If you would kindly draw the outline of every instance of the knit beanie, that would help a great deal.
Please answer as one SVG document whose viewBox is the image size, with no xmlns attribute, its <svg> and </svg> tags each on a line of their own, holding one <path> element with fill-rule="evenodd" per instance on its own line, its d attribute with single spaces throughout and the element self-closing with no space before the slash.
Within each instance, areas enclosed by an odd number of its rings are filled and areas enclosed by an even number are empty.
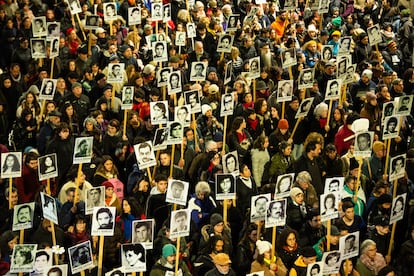
<svg viewBox="0 0 414 276">
<path fill-rule="evenodd" d="M 175 254 L 176 252 L 176 247 L 174 245 L 170 244 L 167 244 L 163 246 L 162 251 L 162 255 L 165 259 L 166 258 Z"/>
<path fill-rule="evenodd" d="M 220 214 L 216 213 L 212 214 L 210 218 L 210 223 L 212 227 L 213 225 L 213 227 L 219 223 L 224 222 L 223 218 Z"/>
<path fill-rule="evenodd" d="M 278 128 L 281 129 L 288 129 L 289 127 L 288 121 L 285 119 L 281 119 L 278 123 Z"/>
<path fill-rule="evenodd" d="M 372 73 L 373 74 L 371 70 L 367 69 L 365 69 L 362 73 L 361 77 L 362 76 L 367 76 L 371 81 L 372 77 Z"/>
<path fill-rule="evenodd" d="M 377 152 L 382 150 L 385 149 L 385 144 L 383 142 L 379 141 L 375 141 L 373 144 L 372 148 L 374 153 L 378 153 Z"/>
<path fill-rule="evenodd" d="M 292 188 L 290 192 L 290 196 L 292 199 L 293 201 L 297 195 L 302 193 L 303 195 L 303 191 L 299 188 L 297 187 L 293 187 L 295 188 Z"/>
<path fill-rule="evenodd" d="M 265 253 L 267 251 L 271 249 L 272 245 L 270 242 L 266 241 L 258 240 L 256 243 L 256 248 L 258 249 L 259 255 L 261 255 Z"/>
</svg>

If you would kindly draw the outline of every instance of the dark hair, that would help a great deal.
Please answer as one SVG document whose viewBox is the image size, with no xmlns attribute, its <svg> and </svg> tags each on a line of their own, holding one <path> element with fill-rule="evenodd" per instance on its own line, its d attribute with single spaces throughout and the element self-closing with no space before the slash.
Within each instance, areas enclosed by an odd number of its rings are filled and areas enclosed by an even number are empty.
<svg viewBox="0 0 414 276">
<path fill-rule="evenodd" d="M 47 257 L 47 261 L 48 260 L 50 259 L 50 255 L 45 251 L 43 250 L 39 250 L 41 251 L 37 251 L 35 257 L 35 259 L 38 257 L 43 255 Z"/>
<path fill-rule="evenodd" d="M 121 206 L 123 206 L 123 202 L 125 201 L 129 204 L 131 209 L 130 214 L 137 218 L 141 217 L 144 213 L 144 212 L 137 199 L 131 196 L 130 197 L 124 198 L 122 201 Z M 128 214 L 124 213 L 123 208 L 121 208 L 121 215 L 119 215 L 123 218 L 128 216 Z"/>
<path fill-rule="evenodd" d="M 7 154 L 5 159 L 6 160 L 10 157 L 14 158 L 13 159 L 13 164 L 12 171 L 20 171 L 20 164 L 18 159 L 17 156 L 11 153 Z M 7 167 L 7 162 L 5 161 L 3 167 L 3 172 L 7 170 L 8 166 Z"/>
<path fill-rule="evenodd" d="M 347 209 L 351 208 L 354 208 L 354 203 L 350 200 L 343 199 L 342 202 L 342 210 L 344 213 Z"/>
<path fill-rule="evenodd" d="M 298 233 L 297 231 L 289 227 L 285 229 L 280 233 L 278 243 L 278 247 L 281 249 L 288 244 L 286 242 L 288 237 L 288 236 L 293 233 L 296 236 L 294 237 L 298 237 Z"/>
<path fill-rule="evenodd" d="M 50 275 L 50 273 L 58 273 L 59 275 L 63 275 L 63 273 L 61 269 L 62 268 L 56 267 L 52 267 L 47 273 L 47 275 Z"/>
<path fill-rule="evenodd" d="M 398 121 L 396 117 L 392 117 L 390 118 L 389 118 L 387 122 L 387 126 L 391 123 L 399 124 L 398 123 Z"/>
<path fill-rule="evenodd" d="M 154 107 L 156 107 L 160 108 L 163 113 L 165 114 L 166 112 L 166 108 L 164 104 L 165 103 L 160 102 L 156 102 L 158 103 L 155 103 Z"/>
<path fill-rule="evenodd" d="M 307 153 L 316 149 L 316 145 L 319 144 L 319 145 L 322 144 L 318 141 L 316 141 L 312 140 L 311 142 L 310 140 L 306 146 L 306 153 Z"/>
<path fill-rule="evenodd" d="M 328 261 L 333 258 L 337 258 L 339 262 L 340 257 L 340 253 L 338 252 L 331 252 L 330 254 L 329 252 L 325 260 L 325 263 L 328 264 Z"/>
<path fill-rule="evenodd" d="M 269 203 L 269 207 L 267 211 L 267 216 L 271 216 L 271 210 L 276 203 L 280 203 L 282 207 L 282 211 L 283 209 L 284 211 L 285 207 L 284 201 L 272 201 Z"/>
<path fill-rule="evenodd" d="M 402 160 L 400 161 L 404 162 L 404 157 L 403 156 L 399 156 L 393 160 L 392 164 L 392 168 L 395 169 L 396 164 L 398 160 Z"/>
<path fill-rule="evenodd" d="M 102 208 L 101 208 L 97 211 L 96 216 L 97 221 L 99 216 L 99 215 L 103 213 L 107 213 L 112 221 L 113 214 L 112 216 L 112 213 L 109 208 L 105 207 L 104 207 Z"/>
<path fill-rule="evenodd" d="M 145 261 L 145 251 L 142 245 L 140 244 L 124 244 L 123 247 L 124 253 L 125 255 L 128 251 L 132 251 L 137 255 L 141 253 L 141 257 L 138 259 L 143 262 Z"/>
</svg>

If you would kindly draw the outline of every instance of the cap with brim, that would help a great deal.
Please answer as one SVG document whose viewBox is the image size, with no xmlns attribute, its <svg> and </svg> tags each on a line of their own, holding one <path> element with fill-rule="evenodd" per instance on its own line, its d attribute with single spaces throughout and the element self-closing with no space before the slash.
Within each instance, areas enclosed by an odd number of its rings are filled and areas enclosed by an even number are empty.
<svg viewBox="0 0 414 276">
<path fill-rule="evenodd" d="M 82 86 L 79 82 L 74 82 L 72 85 L 72 89 L 79 87 L 83 87 Z"/>
<path fill-rule="evenodd" d="M 59 111 L 55 110 L 52 111 L 48 113 L 48 116 L 51 117 L 52 116 L 61 117 L 62 115 Z"/>
<path fill-rule="evenodd" d="M 373 224 L 376 226 L 389 226 L 389 222 L 385 217 L 381 216 L 376 216 L 373 221 Z"/>
<path fill-rule="evenodd" d="M 259 81 L 257 81 L 256 90 L 264 90 L 269 88 L 267 87 L 265 82 L 261 80 Z"/>
<path fill-rule="evenodd" d="M 101 27 L 98 27 L 95 32 L 97 34 L 106 33 L 106 30 Z"/>
<path fill-rule="evenodd" d="M 180 59 L 179 57 L 174 55 L 175 56 L 171 56 L 169 59 L 169 62 L 172 63 L 177 63 L 181 60 Z"/>
</svg>

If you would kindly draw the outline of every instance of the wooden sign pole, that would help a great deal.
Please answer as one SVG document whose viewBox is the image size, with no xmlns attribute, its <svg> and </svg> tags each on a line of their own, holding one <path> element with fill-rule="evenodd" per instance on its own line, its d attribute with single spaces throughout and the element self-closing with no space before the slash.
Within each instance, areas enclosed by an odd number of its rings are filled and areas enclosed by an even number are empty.
<svg viewBox="0 0 414 276">
<path fill-rule="evenodd" d="M 11 198 L 13 185 L 13 180 L 11 176 L 9 179 L 9 192 L 8 196 L 9 204 L 9 209 L 12 209 L 13 207 Z"/>
<path fill-rule="evenodd" d="M 98 264 L 98 276 L 102 276 L 102 268 L 103 258 L 104 242 L 104 237 L 102 234 L 100 237 L 99 249 Z"/>
</svg>

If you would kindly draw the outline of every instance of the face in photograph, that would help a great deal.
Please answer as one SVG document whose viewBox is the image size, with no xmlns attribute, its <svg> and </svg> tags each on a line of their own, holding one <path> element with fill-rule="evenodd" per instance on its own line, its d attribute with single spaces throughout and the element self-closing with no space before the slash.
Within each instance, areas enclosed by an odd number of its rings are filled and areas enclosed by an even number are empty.
<svg viewBox="0 0 414 276">
<path fill-rule="evenodd" d="M 153 17 L 158 18 L 162 17 L 161 10 L 161 5 L 156 3 L 153 8 L 154 12 L 153 11 L 154 15 Z"/>
<path fill-rule="evenodd" d="M 140 21 L 140 15 L 141 17 L 140 9 L 138 7 L 134 7 L 131 11 L 130 16 L 134 23 L 135 22 Z"/>
<path fill-rule="evenodd" d="M 31 222 L 32 208 L 29 206 L 31 205 L 23 205 L 19 207 L 18 208 L 16 217 L 17 219 L 17 223 L 26 223 Z"/>
<path fill-rule="evenodd" d="M 43 93 L 45 95 L 51 95 L 53 92 L 54 88 L 54 84 L 52 80 L 47 80 L 44 88 Z"/>
<path fill-rule="evenodd" d="M 72 259 L 72 267 L 75 268 L 88 263 L 91 261 L 91 256 L 89 248 L 85 245 L 81 245 L 72 250 L 72 255 L 71 253 Z"/>
<path fill-rule="evenodd" d="M 112 229 L 113 225 L 113 216 L 110 209 L 106 208 L 102 208 L 98 210 L 96 214 L 96 221 L 98 222 L 99 228 L 100 229 Z"/>
<path fill-rule="evenodd" d="M 151 145 L 148 143 L 146 142 L 139 144 L 138 148 L 139 158 L 140 156 L 139 162 L 142 164 L 148 163 L 153 161 L 152 154 L 153 154 Z"/>
<path fill-rule="evenodd" d="M 106 13 L 106 16 L 112 18 L 110 17 L 114 17 L 118 16 L 116 14 L 116 9 L 114 5 L 112 4 L 107 4 L 105 9 Z"/>
<path fill-rule="evenodd" d="M 228 173 L 230 173 L 234 172 L 238 170 L 238 164 L 236 156 L 231 153 L 230 153 L 226 155 L 224 159 L 224 162 Z"/>
<path fill-rule="evenodd" d="M 195 64 L 194 68 L 194 72 L 193 77 L 204 77 L 204 74 L 203 74 L 205 67 L 204 69 L 204 64 L 202 63 L 199 63 Z"/>
<path fill-rule="evenodd" d="M 46 31 L 44 21 L 40 18 L 38 18 L 34 20 L 34 22 L 35 32 L 40 33 L 44 32 Z"/>
<path fill-rule="evenodd" d="M 151 223 L 148 221 L 144 221 L 146 222 L 139 222 L 135 224 L 135 238 L 134 243 L 144 243 L 151 242 Z"/>
<path fill-rule="evenodd" d="M 268 215 L 268 217 L 275 219 L 282 219 L 284 216 L 284 207 L 283 202 L 279 201 L 274 201 L 269 204 Z"/>
<path fill-rule="evenodd" d="M 179 181 L 173 181 L 170 188 L 171 190 L 171 194 L 174 199 L 181 199 L 183 192 L 185 187 L 183 183 Z"/>
<path fill-rule="evenodd" d="M 353 235 L 349 235 L 345 240 L 345 251 L 344 249 L 345 254 L 354 251 L 356 248 L 356 237 Z"/>
<path fill-rule="evenodd" d="M 88 140 L 81 140 L 77 147 L 77 150 L 75 154 L 75 157 L 88 157 L 90 155 L 91 151 L 91 147 Z"/>
<path fill-rule="evenodd" d="M 286 175 L 282 177 L 281 177 L 277 185 L 277 189 L 276 193 L 278 194 L 280 193 L 284 193 L 289 191 L 292 180 L 292 176 L 290 175 Z"/>
<path fill-rule="evenodd" d="M 386 133 L 391 134 L 391 133 L 395 133 L 397 130 L 398 121 L 396 117 L 390 117 L 387 122 L 386 129 Z"/>
<path fill-rule="evenodd" d="M 45 54 L 45 45 L 43 40 L 34 40 L 33 43 L 33 54 L 36 55 L 41 55 Z"/>
<path fill-rule="evenodd" d="M 176 120 L 182 123 L 188 121 L 189 112 L 187 107 L 185 106 L 178 106 L 180 107 L 177 107 L 176 115 L 177 113 L 177 118 Z"/>
<path fill-rule="evenodd" d="M 410 97 L 406 96 L 400 99 L 400 105 L 398 111 L 401 112 L 407 111 L 409 110 L 410 102 Z"/>
<path fill-rule="evenodd" d="M 51 257 L 46 251 L 42 250 L 41 251 L 37 251 L 36 254 L 33 268 L 35 272 L 35 273 L 39 273 L 40 275 L 44 275 L 43 274 L 50 265 L 51 264 L 49 261 Z"/>
<path fill-rule="evenodd" d="M 179 84 L 180 79 L 178 73 L 171 73 L 170 76 L 170 81 L 171 89 L 176 89 L 180 87 L 180 82 Z"/>
<path fill-rule="evenodd" d="M 226 36 L 223 36 L 219 43 L 220 47 L 219 48 L 227 49 L 231 47 L 231 37 L 228 35 L 224 35 Z"/>
<path fill-rule="evenodd" d="M 20 171 L 20 163 L 18 157 L 15 155 L 10 153 L 6 155 L 2 170 L 3 173 L 8 172 L 15 172 Z"/>
<path fill-rule="evenodd" d="M 340 260 L 340 254 L 337 252 L 333 252 L 328 254 L 325 260 L 325 264 L 329 267 L 333 267 L 337 266 Z"/>
<path fill-rule="evenodd" d="M 93 188 L 88 190 L 88 202 L 90 202 L 91 207 L 96 207 L 100 205 L 101 193 L 101 189 L 97 188 Z"/>
<path fill-rule="evenodd" d="M 258 72 L 259 70 L 259 65 L 257 60 L 256 59 L 252 60 L 252 61 L 250 65 L 250 72 Z"/>
<path fill-rule="evenodd" d="M 370 151 L 371 145 L 370 139 L 370 135 L 367 133 L 363 133 L 359 135 L 358 134 L 357 140 L 358 150 L 361 151 Z"/>
<path fill-rule="evenodd" d="M 144 264 L 145 256 L 144 257 L 145 252 L 144 247 L 143 249 L 142 245 L 136 244 L 135 245 L 131 244 L 127 244 L 123 246 L 123 248 L 126 262 L 127 262 L 126 267 L 136 267 L 140 266 Z"/>
<path fill-rule="evenodd" d="M 229 19 L 228 24 L 228 28 L 236 28 L 237 26 L 237 17 L 235 16 L 230 16 Z"/>
<path fill-rule="evenodd" d="M 221 193 L 226 194 L 230 193 L 231 191 L 232 186 L 232 182 L 230 177 L 226 177 L 224 178 L 220 181 L 220 185 Z"/>
<path fill-rule="evenodd" d="M 187 229 L 187 220 L 188 216 L 186 211 L 177 211 L 179 212 L 175 213 L 174 220 L 176 228 L 174 232 L 182 231 L 186 231 Z"/>
<path fill-rule="evenodd" d="M 155 53 L 154 58 L 162 58 L 164 54 L 164 44 L 160 42 L 158 43 L 156 43 L 154 49 Z"/>
<path fill-rule="evenodd" d="M 337 179 L 333 179 L 329 184 L 329 192 L 334 192 L 339 191 L 340 181 Z"/>
<path fill-rule="evenodd" d="M 33 261 L 33 255 L 32 248 L 30 247 L 26 247 L 22 246 L 20 247 L 15 247 L 15 251 L 13 257 L 13 265 L 16 267 L 26 267 L 31 265 Z"/>
<path fill-rule="evenodd" d="M 133 88 L 131 87 L 126 87 L 124 90 L 124 99 L 123 103 L 125 104 L 129 104 L 132 103 Z"/>
<path fill-rule="evenodd" d="M 163 18 L 169 18 L 171 17 L 170 10 L 170 5 L 164 5 L 163 8 Z"/>
<path fill-rule="evenodd" d="M 256 198 L 254 203 L 255 211 L 255 216 L 260 217 L 264 217 L 266 214 L 267 208 L 266 210 L 266 205 L 268 201 L 268 199 L 267 198 L 263 196 L 260 196 Z"/>
<path fill-rule="evenodd" d="M 279 95 L 277 96 L 282 97 L 288 97 L 292 95 L 292 87 L 290 82 L 284 82 L 279 89 Z"/>
<path fill-rule="evenodd" d="M 304 71 L 302 75 L 301 82 L 303 84 L 307 84 L 312 83 L 312 71 L 308 70 L 307 70 L 305 71 Z"/>
<path fill-rule="evenodd" d="M 350 42 L 351 42 L 349 38 L 343 38 L 342 40 L 341 38 L 340 45 L 340 50 L 338 51 L 343 52 L 341 51 L 345 52 L 349 51 L 350 47 Z"/>
<path fill-rule="evenodd" d="M 170 73 L 170 70 L 168 69 L 164 69 L 166 70 L 162 70 L 160 73 L 160 82 L 162 83 L 166 83 L 168 82 L 168 78 Z"/>
<path fill-rule="evenodd" d="M 170 126 L 170 134 L 169 138 L 172 139 L 180 139 L 182 138 L 183 128 L 181 124 L 182 123 L 176 122 L 172 122 Z"/>
<path fill-rule="evenodd" d="M 395 201 L 394 206 L 392 212 L 393 210 L 393 216 L 399 216 L 403 215 L 404 207 L 404 199 L 401 195 L 401 197 L 398 197 Z"/>
<path fill-rule="evenodd" d="M 48 35 L 51 37 L 59 37 L 60 35 L 60 29 L 58 24 L 56 23 L 48 23 Z"/>
<path fill-rule="evenodd" d="M 44 194 L 43 193 L 44 197 L 43 211 L 45 214 L 49 214 L 51 216 L 55 216 L 56 214 L 56 209 L 55 202 L 53 198 L 48 196 Z"/>
<path fill-rule="evenodd" d="M 230 111 L 233 110 L 233 95 L 231 94 L 224 94 L 223 99 L 223 103 L 224 109 L 222 110 L 226 111 Z"/>
<path fill-rule="evenodd" d="M 155 121 L 159 121 L 166 120 L 168 119 L 166 115 L 167 110 L 163 102 L 158 102 L 153 105 L 153 106 L 151 114 L 152 116 L 152 120 Z"/>
<path fill-rule="evenodd" d="M 338 95 L 339 93 L 339 89 L 338 82 L 334 81 L 330 83 L 329 90 L 329 95 Z"/>
<path fill-rule="evenodd" d="M 400 156 L 395 159 L 393 159 L 392 166 L 392 174 L 397 174 L 395 175 L 403 174 L 404 172 L 404 163 L 405 161 L 403 156 Z"/>
<path fill-rule="evenodd" d="M 322 59 L 326 61 L 330 60 L 332 57 L 332 49 L 329 47 L 324 47 L 323 50 L 322 55 Z"/>
<path fill-rule="evenodd" d="M 197 106 L 198 102 L 197 99 L 197 95 L 194 93 L 192 93 L 188 95 L 188 104 L 190 104 L 192 109 L 193 109 Z"/>
</svg>

